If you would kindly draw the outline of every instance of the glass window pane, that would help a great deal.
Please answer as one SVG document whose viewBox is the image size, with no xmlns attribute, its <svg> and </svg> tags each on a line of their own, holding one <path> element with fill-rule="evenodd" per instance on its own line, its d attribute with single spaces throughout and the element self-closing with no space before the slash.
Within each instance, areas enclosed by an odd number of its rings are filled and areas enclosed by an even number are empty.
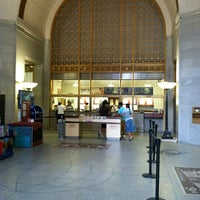
<svg viewBox="0 0 200 200">
<path fill-rule="evenodd" d="M 118 88 L 120 87 L 120 81 L 118 80 L 93 80 L 92 83 L 92 95 L 108 95 L 104 93 L 106 92 L 104 91 L 108 91 L 104 89 L 107 88 L 113 91 L 113 95 L 114 94 L 120 95 L 119 94 Z M 112 93 L 111 94 L 112 96 Z"/>
<path fill-rule="evenodd" d="M 51 100 L 51 109 L 54 110 L 56 105 L 58 105 L 59 102 L 63 103 L 61 104 L 65 106 L 66 109 L 68 102 L 69 101 L 70 101 L 72 106 L 72 109 L 69 111 L 77 111 L 78 105 L 78 97 L 52 97 Z M 67 112 L 67 109 L 66 110 Z"/>
<path fill-rule="evenodd" d="M 60 94 L 73 95 L 78 94 L 78 81 L 76 80 L 53 80 L 52 83 L 52 94 Z"/>
<path fill-rule="evenodd" d="M 83 112 L 88 112 L 90 109 L 90 98 L 88 97 L 80 97 L 80 111 Z"/>
<path fill-rule="evenodd" d="M 94 111 L 98 112 L 101 105 L 104 100 L 107 100 L 108 102 L 108 97 L 93 97 L 92 100 L 92 106 L 91 104 L 92 111 Z"/>
<path fill-rule="evenodd" d="M 80 95 L 90 95 L 90 80 L 80 80 Z"/>
</svg>

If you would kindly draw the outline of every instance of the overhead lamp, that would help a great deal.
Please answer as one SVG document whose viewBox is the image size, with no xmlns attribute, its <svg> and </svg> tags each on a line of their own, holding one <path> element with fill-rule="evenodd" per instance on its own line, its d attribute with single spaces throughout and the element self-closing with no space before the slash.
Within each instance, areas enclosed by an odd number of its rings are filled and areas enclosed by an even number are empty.
<svg viewBox="0 0 200 200">
<path fill-rule="evenodd" d="M 21 82 L 20 85 L 21 86 L 24 88 L 27 88 L 25 89 L 30 90 L 34 88 L 39 84 L 35 82 Z"/>
<path fill-rule="evenodd" d="M 168 94 L 169 90 L 174 88 L 176 85 L 176 83 L 174 82 L 168 82 L 161 80 L 163 81 L 160 81 L 157 83 L 159 87 L 165 90 L 166 90 L 166 103 L 165 107 L 166 105 L 165 110 L 165 129 L 164 133 L 162 137 L 162 139 L 173 139 L 173 136 L 172 136 L 170 131 L 168 129 Z"/>
<path fill-rule="evenodd" d="M 171 89 L 175 87 L 177 85 L 175 84 L 177 83 L 173 82 L 162 81 L 164 80 L 160 81 L 157 83 L 160 88 L 165 89 Z"/>
</svg>

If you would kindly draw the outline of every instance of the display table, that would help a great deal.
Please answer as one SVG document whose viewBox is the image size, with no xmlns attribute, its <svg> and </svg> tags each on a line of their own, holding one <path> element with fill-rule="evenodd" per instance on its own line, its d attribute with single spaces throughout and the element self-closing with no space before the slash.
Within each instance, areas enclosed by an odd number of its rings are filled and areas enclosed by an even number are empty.
<svg viewBox="0 0 200 200">
<path fill-rule="evenodd" d="M 115 118 L 97 117 L 86 116 L 77 118 L 72 117 L 74 118 L 67 117 L 69 118 L 65 118 L 65 136 L 68 137 L 79 137 L 81 136 L 80 129 L 80 125 L 85 123 L 89 124 L 107 124 L 106 133 L 106 138 L 109 139 L 120 139 L 121 137 L 121 118 Z"/>
<path fill-rule="evenodd" d="M 17 147 L 21 147 L 30 148 L 34 147 L 43 143 L 43 134 L 42 123 L 38 122 L 29 123 L 27 122 L 15 122 L 17 123 L 8 124 L 12 127 L 14 139 L 14 146 Z"/>
</svg>

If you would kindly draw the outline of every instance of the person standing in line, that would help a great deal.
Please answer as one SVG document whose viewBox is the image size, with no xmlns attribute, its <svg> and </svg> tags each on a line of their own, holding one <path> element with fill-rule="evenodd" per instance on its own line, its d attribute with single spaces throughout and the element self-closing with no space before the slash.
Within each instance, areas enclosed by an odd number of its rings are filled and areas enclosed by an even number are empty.
<svg viewBox="0 0 200 200">
<path fill-rule="evenodd" d="M 133 132 L 137 131 L 136 130 L 135 123 L 133 117 L 133 113 L 131 109 L 130 108 L 130 104 L 126 104 L 126 108 L 123 110 L 121 115 L 124 117 L 125 121 L 125 126 L 126 134 L 128 135 L 129 139 L 130 142 L 133 138 Z"/>
<path fill-rule="evenodd" d="M 54 108 L 54 110 L 56 118 L 56 128 L 55 128 L 57 131 L 58 127 L 58 105 L 55 105 Z"/>
<path fill-rule="evenodd" d="M 121 102 L 119 102 L 118 107 L 117 115 L 114 116 L 121 116 L 121 140 L 125 135 L 125 119 L 122 115 L 122 111 L 123 112 L 125 108 L 123 107 L 123 103 Z"/>
<path fill-rule="evenodd" d="M 65 109 L 64 105 L 61 104 L 61 102 L 59 102 L 57 108 L 57 119 L 59 120 L 60 119 L 64 119 L 64 113 Z"/>
<path fill-rule="evenodd" d="M 106 117 L 110 115 L 110 111 L 109 102 L 106 100 L 105 99 L 102 103 L 102 106 L 100 107 L 99 114 L 101 116 L 106 116 Z M 101 132 L 104 138 L 106 137 L 106 124 L 101 124 Z"/>
</svg>

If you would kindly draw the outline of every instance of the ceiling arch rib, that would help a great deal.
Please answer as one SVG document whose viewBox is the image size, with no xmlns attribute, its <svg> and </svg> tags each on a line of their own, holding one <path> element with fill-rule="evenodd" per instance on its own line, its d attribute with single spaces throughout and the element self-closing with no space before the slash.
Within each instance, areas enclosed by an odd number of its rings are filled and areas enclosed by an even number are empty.
<svg viewBox="0 0 200 200">
<path fill-rule="evenodd" d="M 175 24 L 173 24 L 175 20 L 177 15 L 177 11 L 176 4 L 174 0 L 156 0 L 156 1 L 160 8 L 163 14 L 165 20 L 166 28 L 166 35 L 171 35 L 172 31 L 173 31 L 173 25 Z"/>
</svg>

